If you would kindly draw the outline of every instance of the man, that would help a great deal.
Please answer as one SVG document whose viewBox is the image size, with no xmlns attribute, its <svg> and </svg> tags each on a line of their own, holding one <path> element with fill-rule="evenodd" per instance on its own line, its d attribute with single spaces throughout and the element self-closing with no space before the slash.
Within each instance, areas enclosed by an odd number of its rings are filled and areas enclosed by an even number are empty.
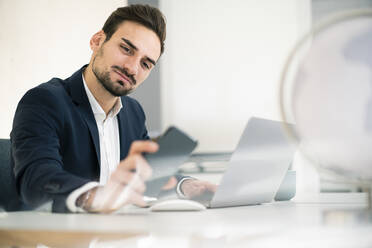
<svg viewBox="0 0 372 248">
<path fill-rule="evenodd" d="M 54 212 L 80 211 L 99 212 L 112 212 L 127 204 L 146 205 L 143 199 L 145 188 L 144 181 L 150 177 L 151 169 L 141 154 L 157 152 L 157 144 L 148 140 L 144 113 L 138 102 L 126 95 L 138 87 L 148 76 L 164 50 L 165 31 L 166 25 L 162 14 L 158 9 L 145 5 L 132 5 L 127 7 L 119 8 L 111 14 L 100 31 L 93 35 L 90 41 L 92 53 L 89 65 L 83 67 L 65 80 L 55 78 L 28 91 L 19 103 L 15 114 L 11 138 L 11 161 L 14 169 L 17 186 L 23 201 L 29 205 L 35 207 L 52 200 Z M 203 181 L 182 179 L 178 184 L 179 191 L 189 198 L 208 190 L 215 191 L 215 186 Z M 173 186 L 171 181 L 168 186 Z"/>
</svg>

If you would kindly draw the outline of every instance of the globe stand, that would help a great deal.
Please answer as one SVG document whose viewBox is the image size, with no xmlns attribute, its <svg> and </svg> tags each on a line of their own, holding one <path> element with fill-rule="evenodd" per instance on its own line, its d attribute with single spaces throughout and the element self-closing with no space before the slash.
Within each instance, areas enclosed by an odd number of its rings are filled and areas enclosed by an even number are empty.
<svg viewBox="0 0 372 248">
<path fill-rule="evenodd" d="M 353 227 L 356 225 L 364 224 L 370 225 L 372 222 L 372 184 L 368 184 L 370 185 L 365 185 L 361 188 L 363 192 L 367 194 L 367 203 L 366 207 L 352 206 L 343 209 L 331 210 L 325 210 L 323 213 L 323 223 L 328 226 L 334 226 Z"/>
</svg>

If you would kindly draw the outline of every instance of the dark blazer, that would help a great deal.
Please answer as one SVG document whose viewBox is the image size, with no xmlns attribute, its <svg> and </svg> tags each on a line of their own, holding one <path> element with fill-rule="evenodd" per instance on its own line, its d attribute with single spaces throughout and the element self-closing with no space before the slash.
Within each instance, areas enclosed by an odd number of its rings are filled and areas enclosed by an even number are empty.
<svg viewBox="0 0 372 248">
<path fill-rule="evenodd" d="M 83 85 L 82 76 L 83 67 L 66 80 L 55 78 L 28 91 L 19 102 L 15 115 L 11 135 L 11 163 L 14 171 L 18 191 L 23 201 L 30 206 L 35 207 L 52 200 L 54 212 L 67 212 L 65 201 L 70 192 L 90 181 L 98 181 L 100 172 L 100 156 L 99 137 L 96 122 Z M 127 155 L 130 146 L 133 141 L 149 139 L 145 125 L 145 116 L 142 108 L 137 101 L 127 96 L 121 97 L 123 107 L 118 115 L 120 138 L 120 159 L 124 159 Z"/>
</svg>

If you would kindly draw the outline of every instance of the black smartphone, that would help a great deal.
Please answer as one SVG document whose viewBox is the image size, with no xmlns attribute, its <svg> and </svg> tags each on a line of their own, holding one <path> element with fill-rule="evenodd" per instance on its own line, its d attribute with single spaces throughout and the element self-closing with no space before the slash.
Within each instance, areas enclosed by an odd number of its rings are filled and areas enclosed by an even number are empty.
<svg viewBox="0 0 372 248">
<path fill-rule="evenodd" d="M 192 152 L 197 145 L 197 141 L 192 138 L 184 132 L 177 128 L 171 125 L 156 141 L 159 146 L 159 150 L 155 153 L 150 153 L 144 154 L 145 159 L 147 160 L 152 169 L 152 175 L 150 179 L 146 182 L 146 190 L 144 195 L 150 197 L 157 197 L 161 191 L 162 188 L 168 181 L 173 175 L 175 175 L 180 165 L 187 161 Z"/>
</svg>

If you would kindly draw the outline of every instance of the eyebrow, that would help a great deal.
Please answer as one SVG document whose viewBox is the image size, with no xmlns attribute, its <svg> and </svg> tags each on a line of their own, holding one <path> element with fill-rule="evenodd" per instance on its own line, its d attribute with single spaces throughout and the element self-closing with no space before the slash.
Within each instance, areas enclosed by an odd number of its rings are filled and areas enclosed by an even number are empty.
<svg viewBox="0 0 372 248">
<path fill-rule="evenodd" d="M 156 64 L 156 62 L 150 58 L 146 56 L 146 59 L 155 66 Z"/>
<path fill-rule="evenodd" d="M 138 51 L 138 48 L 129 40 L 123 37 L 121 39 L 128 45 L 133 49 L 137 51 Z M 146 55 L 146 60 L 147 60 L 155 66 L 156 64 L 156 62 L 152 59 L 147 56 Z"/>
</svg>

